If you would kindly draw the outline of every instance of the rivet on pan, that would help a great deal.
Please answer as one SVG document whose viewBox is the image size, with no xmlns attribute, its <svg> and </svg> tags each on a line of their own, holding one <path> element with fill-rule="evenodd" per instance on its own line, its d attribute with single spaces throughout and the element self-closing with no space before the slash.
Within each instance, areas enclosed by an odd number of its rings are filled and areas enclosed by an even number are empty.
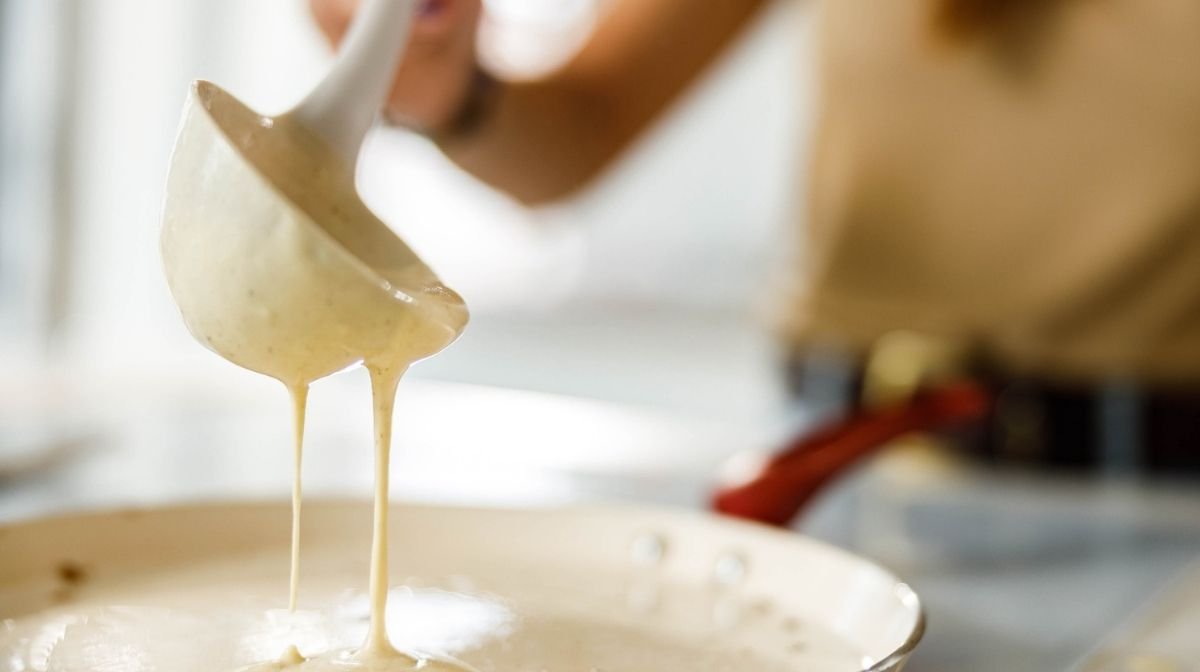
<svg viewBox="0 0 1200 672">
<path fill-rule="evenodd" d="M 895 587 L 896 596 L 906 608 L 912 609 L 916 609 L 919 603 L 918 599 L 914 591 L 906 584 L 901 583 Z"/>
<path fill-rule="evenodd" d="M 667 542 L 662 535 L 654 533 L 644 533 L 635 538 L 631 546 L 630 553 L 632 562 L 636 565 L 646 567 L 655 566 L 662 562 L 667 552 Z"/>
<path fill-rule="evenodd" d="M 714 568 L 714 580 L 720 585 L 731 586 L 739 584 L 745 579 L 747 568 L 746 562 L 741 555 L 733 552 L 727 552 L 718 556 Z"/>
</svg>

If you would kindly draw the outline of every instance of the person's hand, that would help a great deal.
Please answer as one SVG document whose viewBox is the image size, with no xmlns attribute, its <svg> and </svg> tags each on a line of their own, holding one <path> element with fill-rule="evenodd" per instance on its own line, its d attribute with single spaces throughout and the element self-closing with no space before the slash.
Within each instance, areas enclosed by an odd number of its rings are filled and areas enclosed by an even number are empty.
<svg viewBox="0 0 1200 672">
<path fill-rule="evenodd" d="M 480 0 L 421 0 L 408 46 L 385 110 L 385 116 L 389 121 L 427 132 L 436 132 L 454 123 L 471 90 L 477 73 L 475 46 L 476 31 L 482 9 Z M 359 0 L 309 0 L 310 9 L 319 27 L 332 44 L 337 45 L 345 33 L 359 4 Z"/>
</svg>

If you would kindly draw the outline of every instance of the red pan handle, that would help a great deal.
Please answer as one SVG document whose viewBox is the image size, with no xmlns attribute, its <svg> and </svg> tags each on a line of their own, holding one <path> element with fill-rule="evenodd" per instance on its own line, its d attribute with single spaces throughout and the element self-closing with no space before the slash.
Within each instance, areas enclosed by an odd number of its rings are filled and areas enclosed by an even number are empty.
<svg viewBox="0 0 1200 672">
<path fill-rule="evenodd" d="M 982 419 L 988 410 L 991 401 L 985 388 L 970 382 L 957 382 L 923 390 L 905 402 L 880 408 L 860 411 L 797 439 L 778 453 L 749 481 L 720 489 L 714 496 L 713 507 L 717 512 L 780 526 L 786 526 L 813 496 L 825 485 L 866 457 L 870 456 L 901 436 L 916 432 L 932 432 Z"/>
</svg>

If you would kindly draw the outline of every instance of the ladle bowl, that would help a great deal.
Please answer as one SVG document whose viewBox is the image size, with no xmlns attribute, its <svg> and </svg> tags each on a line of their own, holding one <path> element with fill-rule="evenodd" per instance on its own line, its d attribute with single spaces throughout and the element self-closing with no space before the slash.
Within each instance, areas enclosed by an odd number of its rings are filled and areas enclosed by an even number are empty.
<svg viewBox="0 0 1200 672">
<path fill-rule="evenodd" d="M 191 89 L 171 162 L 164 205 L 161 249 L 168 283 L 189 330 L 209 348 L 247 368 L 280 378 L 283 362 L 305 362 L 301 377 L 309 381 L 354 365 L 365 353 L 409 353 L 416 359 L 433 354 L 454 340 L 466 322 L 466 309 L 460 297 L 444 287 L 414 253 L 357 198 L 351 169 L 316 136 L 286 115 L 274 118 L 261 116 L 215 85 L 198 81 Z M 416 343 L 434 344 L 422 352 L 403 352 Z"/>
</svg>

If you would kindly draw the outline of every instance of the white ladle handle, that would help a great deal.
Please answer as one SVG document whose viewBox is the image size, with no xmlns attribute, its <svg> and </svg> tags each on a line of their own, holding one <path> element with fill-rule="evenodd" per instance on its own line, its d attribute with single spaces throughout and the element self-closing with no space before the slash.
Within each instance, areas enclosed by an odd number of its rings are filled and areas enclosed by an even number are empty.
<svg viewBox="0 0 1200 672">
<path fill-rule="evenodd" d="M 362 144 L 389 92 L 407 40 L 417 0 L 365 0 L 359 8 L 343 41 L 335 62 L 326 76 L 289 114 L 323 137 L 353 168 Z"/>
</svg>

